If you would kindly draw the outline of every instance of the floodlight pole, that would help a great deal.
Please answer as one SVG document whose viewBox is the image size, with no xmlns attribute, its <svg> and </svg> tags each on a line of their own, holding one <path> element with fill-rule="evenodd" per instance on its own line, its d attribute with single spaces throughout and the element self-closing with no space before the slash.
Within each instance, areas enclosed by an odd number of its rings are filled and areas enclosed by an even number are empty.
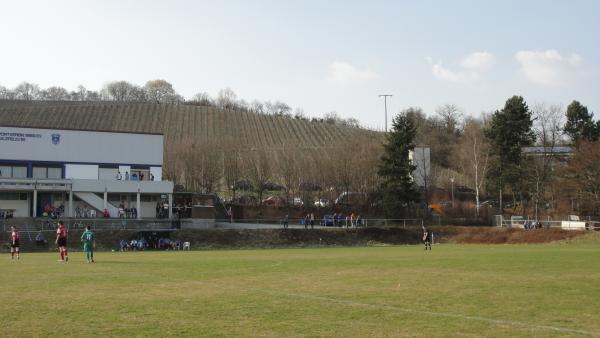
<svg viewBox="0 0 600 338">
<path fill-rule="evenodd" d="M 388 94 L 382 94 L 378 96 L 384 98 L 385 116 L 385 131 L 387 134 L 388 129 L 387 114 L 387 97 L 391 97 L 394 95 Z"/>
</svg>

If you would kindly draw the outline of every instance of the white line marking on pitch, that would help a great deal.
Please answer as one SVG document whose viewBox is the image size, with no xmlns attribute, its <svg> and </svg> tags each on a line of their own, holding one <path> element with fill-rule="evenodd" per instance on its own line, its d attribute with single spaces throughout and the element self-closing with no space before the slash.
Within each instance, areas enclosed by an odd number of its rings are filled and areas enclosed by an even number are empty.
<svg viewBox="0 0 600 338">
<path fill-rule="evenodd" d="M 546 330 L 565 333 L 574 333 L 583 335 L 600 336 L 600 332 L 596 332 L 558 327 L 553 326 L 533 324 L 524 322 L 508 320 L 495 319 L 483 317 L 448 313 L 423 310 L 408 309 L 390 305 L 364 303 L 319 296 L 292 293 L 288 293 L 259 289 L 254 289 L 254 290 L 275 295 L 291 297 L 330 302 L 357 307 L 362 307 L 387 310 L 408 313 L 429 315 L 431 316 L 446 317 L 485 322 L 501 325 L 509 325 L 535 329 Z"/>
</svg>

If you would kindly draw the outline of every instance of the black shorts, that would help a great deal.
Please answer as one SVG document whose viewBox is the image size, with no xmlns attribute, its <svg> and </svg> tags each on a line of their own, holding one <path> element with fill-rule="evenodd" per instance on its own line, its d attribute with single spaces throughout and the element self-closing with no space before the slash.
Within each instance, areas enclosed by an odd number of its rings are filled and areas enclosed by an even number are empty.
<svg viewBox="0 0 600 338">
<path fill-rule="evenodd" d="M 19 248 L 20 244 L 19 245 L 19 240 L 15 240 L 14 243 L 11 241 L 11 248 Z"/>
<path fill-rule="evenodd" d="M 67 245 L 67 239 L 64 237 L 59 237 L 57 242 L 57 246 L 60 247 L 66 247 Z"/>
</svg>

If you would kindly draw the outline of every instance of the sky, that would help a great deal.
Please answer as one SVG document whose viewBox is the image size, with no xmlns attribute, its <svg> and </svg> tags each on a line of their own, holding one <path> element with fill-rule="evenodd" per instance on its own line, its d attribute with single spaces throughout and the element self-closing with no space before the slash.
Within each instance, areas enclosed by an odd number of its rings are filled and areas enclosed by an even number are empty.
<svg viewBox="0 0 600 338">
<path fill-rule="evenodd" d="M 382 129 L 384 125 L 384 104 L 378 94 L 393 94 L 388 100 L 389 116 L 409 107 L 420 107 L 430 116 L 442 104 L 456 104 L 468 117 L 500 109 L 511 95 L 522 95 L 531 106 L 538 103 L 566 105 L 577 99 L 600 116 L 600 38 L 599 1 L 336 1 L 259 1 L 244 0 L 198 1 L 26 1 L 0 0 L 0 86 L 13 87 L 24 81 L 37 83 L 43 88 L 56 85 L 72 90 L 81 84 L 96 91 L 109 81 L 125 80 L 142 85 L 148 80 L 160 78 L 169 81 L 179 93 L 188 98 L 199 92 L 206 92 L 215 97 L 221 88 L 229 87 L 244 100 L 283 101 L 294 107 L 302 107 L 308 116 L 319 116 L 334 110 L 341 116 L 357 118 L 364 126 Z"/>
</svg>

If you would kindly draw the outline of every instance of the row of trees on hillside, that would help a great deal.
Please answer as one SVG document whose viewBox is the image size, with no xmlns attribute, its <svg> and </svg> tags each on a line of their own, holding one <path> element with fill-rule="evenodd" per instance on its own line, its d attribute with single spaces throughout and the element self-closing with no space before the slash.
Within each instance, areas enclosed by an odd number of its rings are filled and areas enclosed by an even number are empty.
<svg viewBox="0 0 600 338">
<path fill-rule="evenodd" d="M 179 184 L 189 191 L 210 192 L 220 191 L 235 200 L 241 194 L 252 193 L 257 199 L 257 203 L 262 202 L 267 191 L 279 190 L 285 201 L 290 202 L 292 198 L 300 196 L 306 204 L 312 204 L 313 198 L 324 198 L 333 200 L 345 191 L 356 192 L 371 195 L 379 190 L 380 178 L 377 174 L 377 167 L 382 153 L 379 138 L 371 135 L 356 135 L 353 139 L 346 142 L 315 148 L 301 148 L 296 145 L 284 144 L 276 148 L 239 149 L 233 145 L 238 144 L 233 140 L 204 140 L 200 142 L 189 140 L 167 145 L 165 176 Z"/>
<path fill-rule="evenodd" d="M 287 197 L 302 196 L 308 201 L 319 196 L 331 199 L 346 191 L 362 193 L 383 202 L 388 210 L 399 211 L 415 202 L 433 203 L 448 198 L 452 183 L 458 189 L 472 191 L 476 216 L 484 200 L 487 206 L 501 204 L 514 209 L 518 207 L 532 215 L 545 214 L 560 210 L 564 213 L 572 209 L 591 214 L 600 212 L 597 200 L 596 179 L 591 179 L 594 168 L 590 158 L 581 155 L 586 152 L 593 153 L 598 146 L 596 129 L 598 124 L 583 105 L 575 101 L 565 110 L 558 106 L 542 104 L 528 105 L 522 97 L 516 96 L 507 100 L 505 106 L 492 114 L 484 114 L 479 117 L 464 117 L 456 106 L 445 105 L 436 110 L 436 114 L 427 116 L 418 108 L 407 109 L 394 117 L 393 130 L 382 145 L 382 138 L 368 134 L 318 148 L 304 149 L 292 144 L 283 144 L 277 148 L 240 149 L 233 140 L 187 140 L 167 145 L 166 160 L 166 175 L 189 190 L 209 192 L 220 191 L 234 197 L 242 190 L 250 190 L 260 201 L 272 187 L 279 187 Z M 431 150 L 430 178 L 422 189 L 415 187 L 409 173 L 413 172 L 415 163 L 407 163 L 408 152 L 418 145 L 430 146 Z M 571 158 L 553 150 L 570 144 L 576 153 Z M 524 153 L 524 147 L 539 146 L 537 152 Z M 389 176 L 400 171 L 400 176 Z"/>
<path fill-rule="evenodd" d="M 485 114 L 478 118 L 461 118 L 460 110 L 450 104 L 439 108 L 434 116 L 426 117 L 420 109 L 411 108 L 404 111 L 394 119 L 393 132 L 389 134 L 381 166 L 380 173 L 384 178 L 384 188 L 392 192 L 396 202 L 406 205 L 415 195 L 402 179 L 412 168 L 404 162 L 405 154 L 417 144 L 431 146 L 432 163 L 430 186 L 426 186 L 421 196 L 429 203 L 434 202 L 437 197 L 431 191 L 441 187 L 447 187 L 456 180 L 457 184 L 473 190 L 477 214 L 480 207 L 480 197 L 496 199 L 495 203 L 512 206 L 537 218 L 541 212 L 548 214 L 559 209 L 577 209 L 588 214 L 598 214 L 600 210 L 596 173 L 599 169 L 593 167 L 597 160 L 590 156 L 599 150 L 600 122 L 594 122 L 592 113 L 579 102 L 573 101 L 565 111 L 558 106 L 537 104 L 530 108 L 522 97 L 516 95 L 508 100 L 503 108 L 490 115 Z M 390 177 L 390 167 L 395 169 L 396 178 Z"/>
<path fill-rule="evenodd" d="M 169 82 L 161 79 L 147 81 L 144 86 L 139 86 L 126 81 L 116 81 L 108 83 L 99 91 L 89 90 L 82 85 L 78 86 L 76 90 L 69 91 L 63 87 L 55 86 L 43 89 L 34 83 L 24 82 L 12 89 L 0 86 L 0 99 L 11 100 L 24 100 L 28 101 L 33 100 L 62 101 L 107 101 L 130 102 L 178 103 L 183 101 L 183 97 L 177 93 Z"/>
<path fill-rule="evenodd" d="M 53 86 L 45 89 L 34 83 L 24 82 L 11 89 L 0 85 L 0 100 L 19 100 L 74 101 L 105 101 L 128 102 L 142 102 L 160 104 L 179 104 L 209 106 L 227 110 L 273 115 L 305 120 L 309 119 L 302 108 L 294 108 L 281 101 L 263 101 L 255 100 L 249 101 L 239 98 L 231 88 L 222 88 L 214 98 L 205 92 L 199 92 L 187 100 L 175 90 L 172 84 L 162 79 L 149 80 L 142 86 L 126 81 L 113 81 L 106 84 L 98 91 L 88 89 L 81 85 L 71 91 L 59 86 Z M 326 123 L 351 127 L 360 127 L 359 121 L 354 118 L 342 118 L 336 111 L 324 113 L 322 118 L 312 118 L 313 120 Z"/>
</svg>

